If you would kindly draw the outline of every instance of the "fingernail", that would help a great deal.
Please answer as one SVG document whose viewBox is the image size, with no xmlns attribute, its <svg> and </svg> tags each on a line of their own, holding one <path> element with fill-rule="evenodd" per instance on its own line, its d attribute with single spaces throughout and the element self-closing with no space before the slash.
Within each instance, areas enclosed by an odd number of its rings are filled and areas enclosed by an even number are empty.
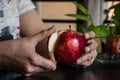
<svg viewBox="0 0 120 80">
<path fill-rule="evenodd" d="M 90 50 L 89 46 L 88 48 L 87 46 L 85 49 L 85 52 L 89 52 Z"/>
<path fill-rule="evenodd" d="M 85 38 L 88 39 L 89 38 L 89 34 L 85 33 Z"/>
<path fill-rule="evenodd" d="M 81 62 L 81 60 L 77 60 L 77 64 L 78 66 Z"/>
</svg>

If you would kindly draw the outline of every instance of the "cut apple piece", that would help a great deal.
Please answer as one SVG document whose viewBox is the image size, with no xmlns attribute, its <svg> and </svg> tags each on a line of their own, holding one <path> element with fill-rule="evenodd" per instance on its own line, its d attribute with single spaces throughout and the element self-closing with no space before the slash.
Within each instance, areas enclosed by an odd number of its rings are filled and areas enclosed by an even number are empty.
<svg viewBox="0 0 120 80">
<path fill-rule="evenodd" d="M 49 52 L 54 52 L 54 48 L 56 41 L 58 37 L 58 33 L 56 32 L 52 34 L 49 39 L 48 44 L 48 48 Z"/>
</svg>

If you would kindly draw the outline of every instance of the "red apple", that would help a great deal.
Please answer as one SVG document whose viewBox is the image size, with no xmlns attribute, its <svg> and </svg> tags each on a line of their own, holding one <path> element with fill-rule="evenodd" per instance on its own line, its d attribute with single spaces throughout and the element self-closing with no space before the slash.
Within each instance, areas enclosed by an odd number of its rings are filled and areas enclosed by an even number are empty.
<svg viewBox="0 0 120 80">
<path fill-rule="evenodd" d="M 120 36 L 116 35 L 117 36 L 113 36 L 113 42 L 112 46 L 113 48 L 112 49 L 114 53 L 119 54 L 120 52 Z"/>
<path fill-rule="evenodd" d="M 77 59 L 81 57 L 82 53 L 84 53 L 85 48 L 86 44 L 86 40 L 83 34 L 70 30 L 66 30 L 64 31 L 59 31 L 52 34 L 49 39 L 48 44 L 48 49 L 50 52 L 54 52 L 55 57 L 58 62 L 65 63 L 75 63 Z"/>
<path fill-rule="evenodd" d="M 109 46 L 109 49 L 108 50 L 116 54 L 120 54 L 120 35 L 113 35 L 113 36 L 107 39 L 107 46 Z"/>
</svg>

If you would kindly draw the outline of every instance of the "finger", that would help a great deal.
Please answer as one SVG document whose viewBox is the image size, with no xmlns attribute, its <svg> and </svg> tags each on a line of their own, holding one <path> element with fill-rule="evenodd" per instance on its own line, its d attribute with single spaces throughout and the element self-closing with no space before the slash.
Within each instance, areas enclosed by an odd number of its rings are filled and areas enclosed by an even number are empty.
<svg viewBox="0 0 120 80">
<path fill-rule="evenodd" d="M 89 39 L 87 42 L 87 44 L 92 44 L 90 43 L 94 42 L 94 39 Z"/>
<path fill-rule="evenodd" d="M 89 65 L 93 64 L 95 57 L 92 56 L 91 58 L 84 61 L 79 64 L 85 66 L 91 66 Z"/>
<path fill-rule="evenodd" d="M 91 65 L 92 63 L 93 65 L 93 60 L 87 60 L 83 62 L 82 61 L 80 65 L 82 65 L 86 67 Z"/>
<path fill-rule="evenodd" d="M 82 65 L 86 67 L 87 66 L 91 65 L 92 64 L 94 60 L 89 58 L 90 59 L 82 60 L 81 63 L 77 64 L 78 65 Z"/>
<path fill-rule="evenodd" d="M 54 33 L 56 29 L 54 25 L 47 29 L 48 33 L 46 34 L 49 36 L 53 33 Z"/>
<path fill-rule="evenodd" d="M 36 34 L 31 37 L 30 36 L 30 40 L 32 40 L 35 44 L 36 42 L 36 44 L 42 40 L 46 37 L 47 37 L 47 30 L 44 30 Z"/>
<path fill-rule="evenodd" d="M 92 58 L 94 61 L 97 55 L 97 50 L 96 49 L 92 51 L 91 52 Z"/>
<path fill-rule="evenodd" d="M 98 46 L 97 42 L 93 41 L 91 41 L 93 42 L 86 47 L 85 48 L 85 52 L 87 53 L 91 51 L 96 49 Z"/>
<path fill-rule="evenodd" d="M 55 57 L 53 53 L 50 53 L 48 54 L 51 60 L 56 64 L 57 62 L 55 59 Z"/>
<path fill-rule="evenodd" d="M 78 58 L 76 62 L 77 64 L 78 65 L 85 61 L 91 57 L 91 54 L 87 53 L 89 54 L 82 55 L 79 59 Z"/>
<path fill-rule="evenodd" d="M 45 69 L 54 70 L 56 69 L 56 65 L 52 60 L 48 59 L 45 58 L 37 54 L 36 54 L 32 60 L 32 64 L 36 65 L 37 66 L 45 68 Z"/>
<path fill-rule="evenodd" d="M 46 70 L 43 68 L 33 65 L 30 65 L 26 66 L 26 71 L 24 71 L 28 74 L 33 74 L 34 73 L 46 71 L 47 69 Z"/>
<path fill-rule="evenodd" d="M 96 50 L 92 50 L 94 51 L 91 51 L 91 53 L 89 53 L 88 57 L 86 53 L 86 57 L 85 55 L 84 60 L 82 57 L 81 63 L 78 64 L 82 65 L 87 66 L 91 65 L 94 61 L 97 55 L 97 51 Z"/>
<path fill-rule="evenodd" d="M 53 33 L 54 31 L 55 33 L 55 27 L 53 26 L 49 28 L 38 33 L 31 37 L 29 37 L 33 40 L 32 41 L 36 43 L 36 44 L 42 40 L 46 37 Z"/>
<path fill-rule="evenodd" d="M 23 75 L 28 77 L 34 74 L 40 72 L 42 72 L 51 71 L 40 67 L 37 67 L 33 65 L 32 64 L 29 68 L 28 70 L 27 68 L 28 72 L 23 74 Z"/>
<path fill-rule="evenodd" d="M 88 32 L 84 34 L 86 39 L 90 39 L 95 37 L 95 33 L 93 31 L 89 31 L 91 32 Z"/>
</svg>

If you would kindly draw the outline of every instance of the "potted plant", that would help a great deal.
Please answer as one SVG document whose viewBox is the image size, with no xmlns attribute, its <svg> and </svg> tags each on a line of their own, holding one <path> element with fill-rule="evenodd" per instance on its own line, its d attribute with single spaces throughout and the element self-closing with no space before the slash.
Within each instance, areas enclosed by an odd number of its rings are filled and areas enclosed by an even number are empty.
<svg viewBox="0 0 120 80">
<path fill-rule="evenodd" d="M 108 44 L 111 43 L 110 47 L 111 45 L 111 51 L 116 54 L 119 54 L 120 52 L 120 50 L 117 48 L 119 48 L 119 44 L 120 40 L 119 41 L 120 37 L 120 10 L 119 12 L 120 7 L 120 3 L 115 5 L 110 7 L 109 10 L 114 9 L 114 12 L 111 20 L 108 25 L 108 26 L 112 27 L 112 29 L 111 29 L 113 33 L 113 34 L 109 40 L 108 39 Z M 115 24 L 111 26 L 110 26 L 111 24 Z"/>
<path fill-rule="evenodd" d="M 91 15 L 88 10 L 84 8 L 81 4 L 77 3 L 74 3 L 79 10 L 80 10 L 82 14 L 65 14 L 68 16 L 75 18 L 79 20 L 87 21 L 91 22 L 89 23 L 91 24 L 86 27 L 79 27 L 81 28 L 81 32 L 84 33 L 90 31 L 94 31 L 96 35 L 96 38 L 100 40 L 101 42 L 102 51 L 100 52 L 104 53 L 108 53 L 106 54 L 102 54 L 102 57 L 100 53 L 99 55 L 101 56 L 98 58 L 103 59 L 103 56 L 105 59 L 109 59 L 113 60 L 111 59 L 116 58 L 116 55 L 113 54 L 114 53 L 120 53 L 120 50 L 118 49 L 119 47 L 119 45 L 118 45 L 120 41 L 120 37 L 117 35 L 120 35 L 120 9 L 119 11 L 120 7 L 120 3 L 110 7 L 109 10 L 114 9 L 114 12 L 112 18 L 109 22 L 110 23 L 98 25 L 94 25 L 93 19 L 92 19 Z M 118 56 L 118 54 L 117 57 L 119 60 L 120 58 Z M 107 55 L 111 55 L 111 52 L 112 54 L 112 56 L 109 56 Z M 103 40 L 104 38 L 105 42 L 103 42 Z M 114 45 L 117 44 L 116 46 Z M 116 50 L 117 50 L 119 51 L 115 51 Z"/>
</svg>

